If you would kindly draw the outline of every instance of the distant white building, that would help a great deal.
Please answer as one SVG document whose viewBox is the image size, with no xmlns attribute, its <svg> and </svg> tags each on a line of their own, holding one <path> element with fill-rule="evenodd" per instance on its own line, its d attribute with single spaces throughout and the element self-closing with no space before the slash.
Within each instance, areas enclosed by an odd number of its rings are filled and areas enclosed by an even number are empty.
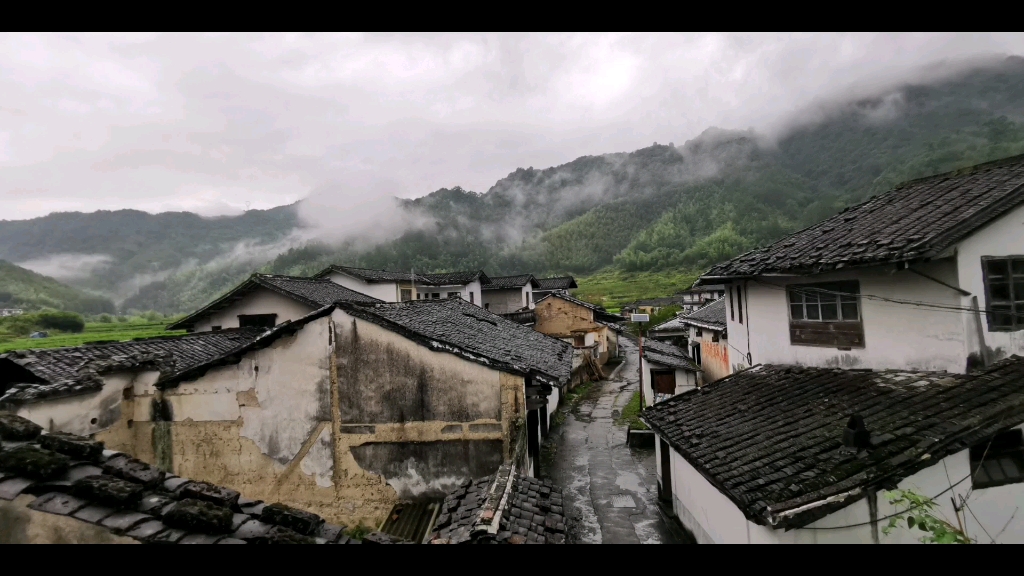
<svg viewBox="0 0 1024 576">
<path fill-rule="evenodd" d="M 316 274 L 313 278 L 328 279 L 342 286 L 387 302 L 391 302 L 458 297 L 479 306 L 483 303 L 482 286 L 490 281 L 482 270 L 456 272 L 415 274 L 411 272 L 399 272 L 333 265 Z"/>
<path fill-rule="evenodd" d="M 491 277 L 487 283 L 482 286 L 483 294 L 483 304 L 485 308 L 497 314 L 509 313 L 521 310 L 534 308 L 536 300 L 533 292 L 541 286 L 532 274 L 522 274 L 513 276 Z"/>
<path fill-rule="evenodd" d="M 16 308 L 8 308 L 4 309 L 0 309 L 0 317 L 6 317 L 19 316 L 23 314 L 23 310 Z"/>
</svg>

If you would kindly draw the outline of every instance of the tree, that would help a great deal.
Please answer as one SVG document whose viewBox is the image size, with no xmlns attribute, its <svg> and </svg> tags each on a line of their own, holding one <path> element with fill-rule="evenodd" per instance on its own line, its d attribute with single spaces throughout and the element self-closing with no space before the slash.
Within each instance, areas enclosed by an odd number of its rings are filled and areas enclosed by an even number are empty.
<svg viewBox="0 0 1024 576">
<path fill-rule="evenodd" d="M 37 314 L 37 320 L 40 327 L 68 332 L 79 333 L 83 332 L 85 327 L 85 321 L 81 315 L 73 312 L 61 311 L 44 311 Z"/>
</svg>

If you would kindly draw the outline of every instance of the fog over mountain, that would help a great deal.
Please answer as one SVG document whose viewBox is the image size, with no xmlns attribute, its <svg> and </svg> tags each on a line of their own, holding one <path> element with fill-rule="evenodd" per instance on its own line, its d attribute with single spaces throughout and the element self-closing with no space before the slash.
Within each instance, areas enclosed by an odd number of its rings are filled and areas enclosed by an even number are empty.
<svg viewBox="0 0 1024 576">
<path fill-rule="evenodd" d="M 588 273 L 611 265 L 624 270 L 695 269 L 819 219 L 903 179 L 1020 151 L 1024 76 L 1018 35 L 683 36 L 187 36 L 27 36 L 5 35 L 0 116 L 0 258 L 116 300 L 124 307 L 184 311 L 257 269 L 303 274 L 331 260 L 420 270 L 483 267 L 495 273 L 520 271 Z"/>
</svg>

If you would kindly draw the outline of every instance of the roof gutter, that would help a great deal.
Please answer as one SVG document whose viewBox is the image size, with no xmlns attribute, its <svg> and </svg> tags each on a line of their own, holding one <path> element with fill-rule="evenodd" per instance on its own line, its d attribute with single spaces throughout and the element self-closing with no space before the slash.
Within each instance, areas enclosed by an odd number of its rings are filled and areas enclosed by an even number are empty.
<svg viewBox="0 0 1024 576">
<path fill-rule="evenodd" d="M 774 527 L 782 520 L 795 516 L 799 514 L 825 505 L 845 501 L 848 497 L 856 496 L 863 492 L 863 488 L 855 488 L 855 489 L 828 497 L 824 499 L 816 501 L 779 512 L 773 511 L 771 507 L 767 507 L 766 512 L 767 519 L 770 525 Z"/>
</svg>

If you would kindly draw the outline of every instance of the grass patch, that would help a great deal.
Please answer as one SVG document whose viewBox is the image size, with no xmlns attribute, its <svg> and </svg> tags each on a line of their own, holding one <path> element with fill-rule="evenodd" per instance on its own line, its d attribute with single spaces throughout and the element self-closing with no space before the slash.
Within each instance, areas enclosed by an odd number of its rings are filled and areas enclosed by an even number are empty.
<svg viewBox="0 0 1024 576">
<path fill-rule="evenodd" d="M 628 425 L 628 429 L 639 430 L 648 430 L 649 428 L 638 418 L 641 411 L 641 397 L 638 390 L 623 408 L 618 419 L 615 421 L 619 425 Z"/>
<path fill-rule="evenodd" d="M 668 271 L 633 273 L 607 268 L 589 276 L 576 278 L 579 288 L 573 292 L 576 297 L 586 301 L 604 306 L 609 311 L 618 311 L 622 305 L 628 304 L 638 299 L 663 297 L 672 295 L 690 287 L 699 275 L 696 271 Z"/>
<path fill-rule="evenodd" d="M 108 341 L 128 341 L 138 338 L 145 338 L 161 336 L 173 336 L 185 334 L 185 331 L 166 331 L 167 321 L 159 322 L 123 323 L 87 323 L 83 333 L 64 333 L 49 331 L 51 337 L 42 339 L 32 339 L 0 334 L 0 353 L 16 350 L 67 347 L 78 346 L 86 343 Z"/>
</svg>

